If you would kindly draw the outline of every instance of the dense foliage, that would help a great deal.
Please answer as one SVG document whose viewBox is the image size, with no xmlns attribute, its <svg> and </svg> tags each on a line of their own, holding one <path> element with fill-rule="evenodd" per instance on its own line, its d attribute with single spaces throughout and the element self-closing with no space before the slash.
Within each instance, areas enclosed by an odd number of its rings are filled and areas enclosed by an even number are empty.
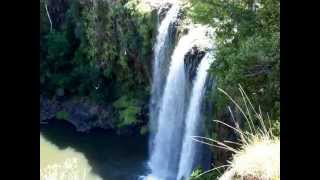
<svg viewBox="0 0 320 180">
<path fill-rule="evenodd" d="M 57 97 L 69 98 L 88 97 L 91 101 L 101 104 L 114 104 L 115 113 L 115 117 L 118 121 L 117 126 L 129 125 L 136 122 L 138 114 L 142 111 L 140 107 L 142 103 L 148 103 L 148 96 L 151 70 L 149 68 L 150 61 L 152 54 L 152 46 L 155 32 L 156 22 L 156 15 L 152 11 L 146 12 L 141 12 L 136 10 L 137 3 L 124 0 L 115 2 L 96 0 L 98 1 L 58 0 L 61 2 L 40 0 L 40 76 L 41 94 L 50 98 Z M 52 22 L 53 27 L 51 31 L 49 19 L 45 7 L 46 5 Z"/>
<path fill-rule="evenodd" d="M 216 59 L 210 70 L 211 74 L 216 78 L 217 86 L 229 93 L 231 97 L 240 100 L 241 96 L 238 90 L 238 84 L 242 85 L 253 100 L 256 106 L 260 105 L 263 112 L 268 112 L 273 120 L 279 120 L 280 108 L 280 76 L 279 72 L 280 60 L 280 11 L 279 13 L 280 4 L 280 0 L 261 0 L 257 1 L 251 0 L 228 1 L 212 0 L 201 1 L 191 0 L 192 4 L 190 14 L 194 21 L 209 24 L 216 29 Z M 229 102 L 224 95 L 215 91 L 212 97 L 216 104 L 216 108 L 215 112 L 221 112 Z"/>
</svg>

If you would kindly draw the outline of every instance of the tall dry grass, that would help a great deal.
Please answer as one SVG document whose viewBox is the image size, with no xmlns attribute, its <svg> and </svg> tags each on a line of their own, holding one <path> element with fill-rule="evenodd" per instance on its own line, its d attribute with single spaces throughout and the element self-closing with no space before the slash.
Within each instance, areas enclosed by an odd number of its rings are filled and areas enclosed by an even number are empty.
<svg viewBox="0 0 320 180">
<path fill-rule="evenodd" d="M 215 139 L 197 136 L 191 137 L 196 141 L 215 147 L 224 149 L 233 152 L 232 160 L 225 165 L 214 168 L 199 175 L 196 177 L 200 177 L 203 175 L 222 168 L 227 168 L 223 175 L 217 179 L 222 180 L 275 180 L 280 179 L 280 137 L 273 134 L 271 121 L 268 114 L 263 115 L 260 106 L 256 109 L 248 96 L 240 84 L 239 87 L 242 98 L 242 103 L 236 101 L 225 91 L 219 88 L 218 90 L 228 97 L 240 112 L 242 116 L 248 124 L 248 130 L 241 129 L 239 125 L 235 119 L 230 107 L 227 107 L 235 124 L 235 128 L 219 120 L 214 120 L 214 122 L 222 124 L 233 130 L 240 136 L 240 142 L 224 141 L 217 141 Z M 233 148 L 231 144 L 240 146 L 238 148 Z M 265 123 L 268 122 L 268 127 Z"/>
</svg>

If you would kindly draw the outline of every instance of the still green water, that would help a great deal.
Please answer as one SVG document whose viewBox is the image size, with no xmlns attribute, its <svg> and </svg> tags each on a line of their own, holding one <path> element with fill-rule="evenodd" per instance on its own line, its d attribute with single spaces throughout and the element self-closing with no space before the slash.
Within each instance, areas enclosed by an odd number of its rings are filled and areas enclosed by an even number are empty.
<svg viewBox="0 0 320 180">
<path fill-rule="evenodd" d="M 60 179 L 65 180 L 58 175 L 70 176 L 65 179 L 71 179 L 86 180 L 96 180 L 100 179 L 107 180 L 131 180 L 136 179 L 146 171 L 145 165 L 148 155 L 148 140 L 147 136 L 142 136 L 138 135 L 132 136 L 117 135 L 116 133 L 98 129 L 90 132 L 91 133 L 82 133 L 76 132 L 75 128 L 69 124 L 60 120 L 54 120 L 48 124 L 40 126 L 40 172 L 43 176 L 43 180 L 51 179 L 49 178 L 45 179 L 45 174 L 48 178 L 48 174 L 53 174 L 52 176 L 58 177 L 60 178 L 52 178 L 58 180 Z"/>
</svg>

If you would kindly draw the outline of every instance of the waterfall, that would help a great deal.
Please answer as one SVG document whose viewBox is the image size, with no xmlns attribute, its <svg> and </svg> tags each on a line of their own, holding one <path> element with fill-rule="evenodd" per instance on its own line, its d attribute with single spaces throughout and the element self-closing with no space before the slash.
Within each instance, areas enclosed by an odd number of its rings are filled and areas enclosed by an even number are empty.
<svg viewBox="0 0 320 180">
<path fill-rule="evenodd" d="M 196 164 L 195 162 L 196 156 L 196 151 L 200 144 L 192 140 L 191 136 L 199 136 L 201 131 L 199 124 L 203 124 L 201 114 L 201 105 L 203 97 L 205 90 L 205 85 L 207 74 L 207 70 L 208 70 L 213 59 L 211 52 L 208 52 L 201 61 L 197 69 L 197 73 L 192 90 L 191 97 L 187 113 L 185 125 L 185 133 L 183 141 L 183 146 L 181 151 L 181 155 L 178 174 L 178 180 L 184 179 L 188 179 L 191 174 L 193 169 Z"/>
<path fill-rule="evenodd" d="M 198 45 L 205 41 L 206 28 L 190 27 L 188 33 L 183 35 L 180 39 L 172 52 L 174 41 L 175 43 L 175 27 L 174 23 L 178 20 L 178 15 L 180 8 L 179 3 L 174 3 L 162 21 L 158 26 L 158 32 L 154 49 L 153 74 L 153 80 L 151 92 L 151 98 L 149 107 L 150 113 L 149 127 L 150 139 L 149 145 L 150 157 L 148 163 L 149 170 L 151 171 L 148 176 L 141 176 L 140 179 L 167 180 L 176 180 L 178 174 L 180 157 L 184 158 L 186 156 L 181 156 L 181 151 L 185 152 L 186 155 L 190 153 L 184 150 L 183 140 L 185 139 L 186 114 L 187 110 L 189 99 L 189 88 L 186 76 L 185 64 L 184 60 L 186 55 L 193 47 Z M 196 129 L 191 131 L 187 130 L 188 134 L 195 134 L 199 128 L 197 124 L 189 116 L 190 126 L 193 124 L 197 126 Z M 197 102 L 198 104 L 191 109 L 199 108 L 201 102 Z M 208 61 L 207 55 L 205 56 L 204 61 Z M 204 86 L 200 84 L 198 89 Z M 200 101 L 202 94 L 200 98 L 194 97 Z M 194 113 L 198 110 L 193 110 Z M 190 169 L 193 170 L 191 165 Z M 199 93 L 201 90 L 197 90 Z M 188 158 L 193 156 L 188 156 Z"/>
<path fill-rule="evenodd" d="M 154 137 L 154 133 L 156 132 L 157 125 L 157 121 L 158 113 L 161 105 L 161 99 L 163 92 L 167 71 L 170 58 L 170 55 L 172 47 L 171 47 L 174 41 L 173 35 L 174 33 L 174 28 L 173 24 L 177 19 L 179 8 L 177 5 L 173 5 L 167 13 L 165 17 L 158 28 L 158 34 L 156 39 L 156 43 L 154 47 L 153 75 L 153 79 L 151 96 L 151 100 L 149 108 L 150 112 L 149 129 L 150 127 L 150 152 L 153 146 L 152 147 Z"/>
<path fill-rule="evenodd" d="M 184 124 L 186 105 L 186 79 L 184 61 L 185 56 L 187 53 L 204 34 L 201 28 L 192 28 L 187 34 L 182 36 L 174 50 L 166 81 L 160 109 L 157 121 L 157 130 L 154 141 L 154 147 L 148 164 L 151 170 L 151 175 L 148 177 L 153 177 L 153 179 L 170 180 L 175 180 L 177 173 L 179 164 L 181 145 L 182 147 L 182 141 L 184 130 Z"/>
</svg>

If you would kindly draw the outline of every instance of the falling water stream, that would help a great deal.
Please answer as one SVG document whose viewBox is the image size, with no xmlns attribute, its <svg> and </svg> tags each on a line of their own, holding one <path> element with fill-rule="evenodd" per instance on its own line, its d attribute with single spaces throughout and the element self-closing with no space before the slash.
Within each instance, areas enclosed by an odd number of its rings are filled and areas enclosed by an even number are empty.
<svg viewBox="0 0 320 180">
<path fill-rule="evenodd" d="M 196 156 L 196 150 L 199 145 L 199 143 L 192 140 L 192 136 L 199 136 L 201 131 L 199 125 L 203 123 L 201 115 L 201 105 L 203 97 L 205 90 L 205 85 L 207 74 L 207 70 L 208 70 L 213 59 L 211 52 L 208 52 L 202 60 L 197 70 L 197 74 L 194 83 L 191 95 L 191 97 L 187 113 L 185 125 L 185 132 L 181 154 L 178 175 L 178 180 L 191 176 L 192 171 L 196 164 L 195 162 Z"/>
<path fill-rule="evenodd" d="M 147 177 L 152 177 L 153 179 L 166 180 L 175 180 L 177 176 L 182 145 L 184 135 L 185 125 L 186 110 L 188 103 L 188 98 L 186 98 L 187 92 L 185 68 L 184 60 L 187 53 L 200 41 L 205 38 L 204 28 L 190 28 L 187 34 L 183 35 L 176 46 L 171 57 L 171 61 L 164 88 L 164 90 L 161 100 L 159 97 L 160 105 L 160 109 L 157 118 L 151 119 L 157 126 L 153 141 L 154 144 L 148 164 L 151 170 L 151 174 Z M 157 80 L 152 83 L 159 83 Z M 153 85 L 156 86 L 160 85 Z"/>
<path fill-rule="evenodd" d="M 161 104 L 161 99 L 163 92 L 168 66 L 170 58 L 170 50 L 172 46 L 174 40 L 173 36 L 174 28 L 173 23 L 177 20 L 177 16 L 179 11 L 179 6 L 173 5 L 167 13 L 166 16 L 158 27 L 158 33 L 154 50 L 153 74 L 153 78 L 150 108 L 150 148 L 151 151 L 152 147 L 154 137 L 154 133 L 157 127 L 157 120 L 159 111 Z"/>
</svg>

